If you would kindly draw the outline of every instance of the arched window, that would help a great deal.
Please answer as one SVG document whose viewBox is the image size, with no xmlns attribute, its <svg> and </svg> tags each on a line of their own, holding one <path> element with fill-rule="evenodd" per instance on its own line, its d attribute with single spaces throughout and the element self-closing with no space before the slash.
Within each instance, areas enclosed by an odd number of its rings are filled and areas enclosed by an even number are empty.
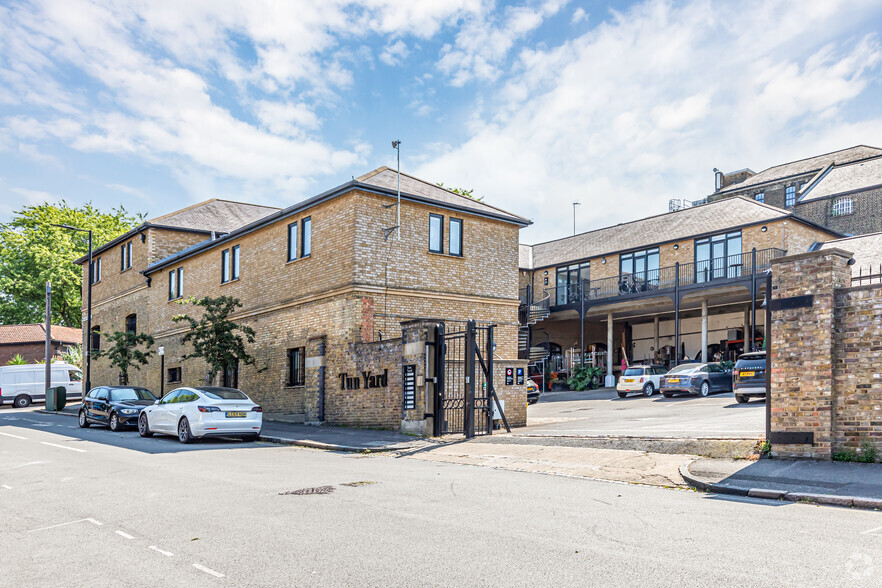
<svg viewBox="0 0 882 588">
<path fill-rule="evenodd" d="M 136 314 L 131 314 L 126 317 L 125 322 L 125 328 L 127 332 L 136 333 L 137 331 L 137 321 Z"/>
<path fill-rule="evenodd" d="M 853 206 L 853 200 L 849 197 L 842 197 L 834 200 L 832 204 L 832 216 L 837 216 L 850 215 L 854 213 Z"/>
</svg>

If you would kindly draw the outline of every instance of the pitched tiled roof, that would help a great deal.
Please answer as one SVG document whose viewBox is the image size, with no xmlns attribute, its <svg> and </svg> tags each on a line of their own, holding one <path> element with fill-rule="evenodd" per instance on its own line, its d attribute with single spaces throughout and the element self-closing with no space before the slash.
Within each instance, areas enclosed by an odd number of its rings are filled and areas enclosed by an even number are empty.
<svg viewBox="0 0 882 588">
<path fill-rule="evenodd" d="M 835 165 L 829 171 L 813 184 L 808 187 L 805 194 L 799 202 L 806 202 L 838 194 L 882 185 L 882 157 L 875 158 L 844 165 Z"/>
<path fill-rule="evenodd" d="M 497 216 L 502 215 L 523 221 L 529 225 L 529 220 L 493 206 L 459 194 L 412 176 L 401 173 L 401 192 L 418 196 L 478 212 Z M 384 188 L 388 190 L 398 190 L 398 173 L 394 170 L 384 166 L 357 178 L 357 182 Z"/>
<path fill-rule="evenodd" d="M 744 190 L 749 187 L 789 177 L 817 172 L 832 164 L 839 165 L 873 157 L 882 156 L 882 149 L 864 145 L 860 145 L 846 149 L 771 167 L 760 172 L 739 183 L 728 186 L 717 193 L 721 194 Z"/>
<path fill-rule="evenodd" d="M 800 220 L 788 211 L 739 196 L 612 226 L 549 242 L 532 245 L 533 268 L 552 266 L 622 251 L 638 249 L 659 243 L 692 238 L 699 235 L 723 232 L 730 229 L 783 218 L 792 218 Z"/>
<path fill-rule="evenodd" d="M 217 199 L 211 199 L 183 209 L 149 220 L 147 224 L 198 230 L 226 233 L 255 221 L 279 210 L 279 208 Z"/>
<path fill-rule="evenodd" d="M 45 341 L 45 330 L 44 323 L 36 324 L 10 325 L 0 325 L 0 344 L 40 343 Z M 77 344 L 82 342 L 82 333 L 81 329 L 53 325 L 51 328 L 51 337 L 53 341 L 58 341 L 65 343 Z"/>
<path fill-rule="evenodd" d="M 882 232 L 833 240 L 824 242 L 819 249 L 827 249 L 836 248 L 852 252 L 855 263 L 852 269 L 852 275 L 858 275 L 859 270 L 867 274 L 870 267 L 874 268 L 873 273 L 880 273 L 882 264 Z"/>
</svg>

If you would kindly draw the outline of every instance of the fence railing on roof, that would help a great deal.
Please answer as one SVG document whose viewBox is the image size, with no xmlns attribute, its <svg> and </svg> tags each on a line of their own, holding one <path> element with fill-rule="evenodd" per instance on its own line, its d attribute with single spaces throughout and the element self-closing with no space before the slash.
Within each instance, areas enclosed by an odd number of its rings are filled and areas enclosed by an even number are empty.
<svg viewBox="0 0 882 588">
<path fill-rule="evenodd" d="M 866 267 L 852 268 L 852 275 L 851 282 L 852 286 L 856 286 L 876 284 L 882 284 L 882 263 L 881 265 L 875 266 L 871 265 Z"/>
</svg>

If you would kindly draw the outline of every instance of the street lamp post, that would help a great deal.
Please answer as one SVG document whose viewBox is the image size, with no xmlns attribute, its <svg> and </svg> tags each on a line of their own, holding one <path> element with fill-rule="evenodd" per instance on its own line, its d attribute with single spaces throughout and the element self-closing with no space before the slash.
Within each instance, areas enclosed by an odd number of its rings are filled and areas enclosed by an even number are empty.
<svg viewBox="0 0 882 588">
<path fill-rule="evenodd" d="M 89 251 L 88 255 L 87 290 L 87 306 L 86 333 L 84 353 L 86 366 L 85 386 L 83 394 L 85 395 L 91 388 L 91 343 L 92 331 L 91 327 L 92 319 L 92 288 L 94 267 L 93 266 L 93 235 L 91 229 L 84 229 L 62 224 L 54 224 L 53 226 L 69 230 L 88 233 L 88 243 Z"/>
</svg>

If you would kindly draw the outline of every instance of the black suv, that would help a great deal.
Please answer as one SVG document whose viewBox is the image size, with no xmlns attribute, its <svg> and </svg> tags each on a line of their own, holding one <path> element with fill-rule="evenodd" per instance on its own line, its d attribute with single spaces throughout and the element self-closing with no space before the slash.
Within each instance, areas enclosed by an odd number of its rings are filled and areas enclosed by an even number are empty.
<svg viewBox="0 0 882 588">
<path fill-rule="evenodd" d="M 121 430 L 125 426 L 137 427 L 139 415 L 144 407 L 154 404 L 156 397 L 146 388 L 130 386 L 105 386 L 93 388 L 84 398 L 78 414 L 80 427 L 86 428 L 93 424 L 107 425 L 114 432 Z"/>
<path fill-rule="evenodd" d="M 742 354 L 737 361 L 733 370 L 733 391 L 738 403 L 747 403 L 751 397 L 765 397 L 767 392 L 766 385 L 766 352 L 762 351 Z"/>
</svg>

